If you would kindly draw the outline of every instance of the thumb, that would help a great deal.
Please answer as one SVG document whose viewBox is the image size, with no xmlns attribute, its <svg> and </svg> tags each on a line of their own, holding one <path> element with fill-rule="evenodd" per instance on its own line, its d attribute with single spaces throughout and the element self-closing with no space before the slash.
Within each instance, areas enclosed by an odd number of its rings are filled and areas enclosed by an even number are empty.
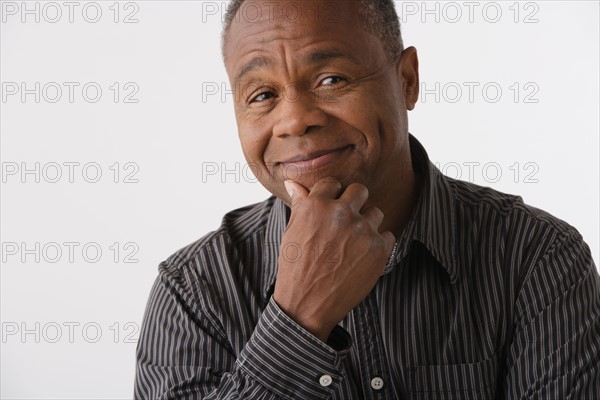
<svg viewBox="0 0 600 400">
<path fill-rule="evenodd" d="M 291 180 L 285 180 L 284 185 L 289 196 L 290 196 L 291 202 L 290 200 L 292 210 L 302 199 L 308 195 L 308 190 L 298 183 Z"/>
</svg>

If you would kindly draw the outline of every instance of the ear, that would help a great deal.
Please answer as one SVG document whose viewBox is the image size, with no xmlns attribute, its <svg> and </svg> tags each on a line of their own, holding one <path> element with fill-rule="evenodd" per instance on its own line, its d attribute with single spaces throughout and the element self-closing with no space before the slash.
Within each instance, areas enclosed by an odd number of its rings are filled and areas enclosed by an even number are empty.
<svg viewBox="0 0 600 400">
<path fill-rule="evenodd" d="M 402 53 L 397 63 L 396 69 L 401 86 L 407 110 L 413 110 L 418 99 L 419 91 L 419 82 L 418 61 L 417 50 L 412 46 L 405 49 Z"/>
</svg>

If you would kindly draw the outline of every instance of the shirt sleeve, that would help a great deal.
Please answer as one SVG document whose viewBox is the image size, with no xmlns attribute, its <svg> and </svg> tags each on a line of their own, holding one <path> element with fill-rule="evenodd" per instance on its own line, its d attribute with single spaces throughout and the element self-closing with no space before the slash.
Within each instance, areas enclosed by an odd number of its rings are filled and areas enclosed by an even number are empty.
<svg viewBox="0 0 600 400">
<path fill-rule="evenodd" d="M 272 399 L 327 398 L 331 396 L 343 377 L 343 361 L 351 346 L 350 334 L 338 325 L 329 337 L 328 342 L 324 343 L 297 324 L 280 310 L 272 298 L 263 312 L 251 336 L 239 354 L 234 350 L 225 334 L 207 318 L 193 298 L 170 276 L 161 272 L 152 289 L 144 316 L 136 353 L 136 373 L 134 391 L 134 399 Z"/>
<path fill-rule="evenodd" d="M 544 254 L 525 279 L 516 301 L 513 340 L 507 354 L 507 375 L 504 388 L 507 399 L 600 399 L 600 277 L 591 255 L 589 248 L 577 231 L 572 230 L 562 235 Z"/>
</svg>

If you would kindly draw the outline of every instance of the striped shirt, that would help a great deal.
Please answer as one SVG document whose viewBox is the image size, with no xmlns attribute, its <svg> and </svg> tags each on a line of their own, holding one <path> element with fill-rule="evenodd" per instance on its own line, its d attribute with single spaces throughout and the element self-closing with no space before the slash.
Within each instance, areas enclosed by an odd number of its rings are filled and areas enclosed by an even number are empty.
<svg viewBox="0 0 600 400">
<path fill-rule="evenodd" d="M 397 250 L 371 293 L 336 326 L 325 344 L 284 314 L 272 298 L 281 238 L 289 217 L 289 207 L 273 196 L 263 202 L 226 213 L 219 228 L 177 252 L 160 264 L 159 273 L 150 293 L 138 344 L 134 398 L 145 399 L 600 399 L 600 279 L 589 249 L 576 229 L 552 215 L 523 203 L 522 198 L 444 176 L 429 160 L 424 147 L 410 134 L 410 143 L 414 169 L 424 178 L 421 193 L 410 220 L 397 242 Z"/>
</svg>

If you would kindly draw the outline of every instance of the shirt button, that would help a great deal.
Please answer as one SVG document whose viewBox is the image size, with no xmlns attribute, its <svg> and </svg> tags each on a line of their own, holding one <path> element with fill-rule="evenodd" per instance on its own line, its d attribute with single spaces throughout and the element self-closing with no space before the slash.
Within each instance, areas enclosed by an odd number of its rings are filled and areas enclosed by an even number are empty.
<svg viewBox="0 0 600 400">
<path fill-rule="evenodd" d="M 380 390 L 383 386 L 384 382 L 380 377 L 376 377 L 371 380 L 371 387 L 375 390 Z"/>
<path fill-rule="evenodd" d="M 332 377 L 329 375 L 322 375 L 319 380 L 320 385 L 324 387 L 327 387 L 331 385 L 332 381 Z"/>
</svg>

